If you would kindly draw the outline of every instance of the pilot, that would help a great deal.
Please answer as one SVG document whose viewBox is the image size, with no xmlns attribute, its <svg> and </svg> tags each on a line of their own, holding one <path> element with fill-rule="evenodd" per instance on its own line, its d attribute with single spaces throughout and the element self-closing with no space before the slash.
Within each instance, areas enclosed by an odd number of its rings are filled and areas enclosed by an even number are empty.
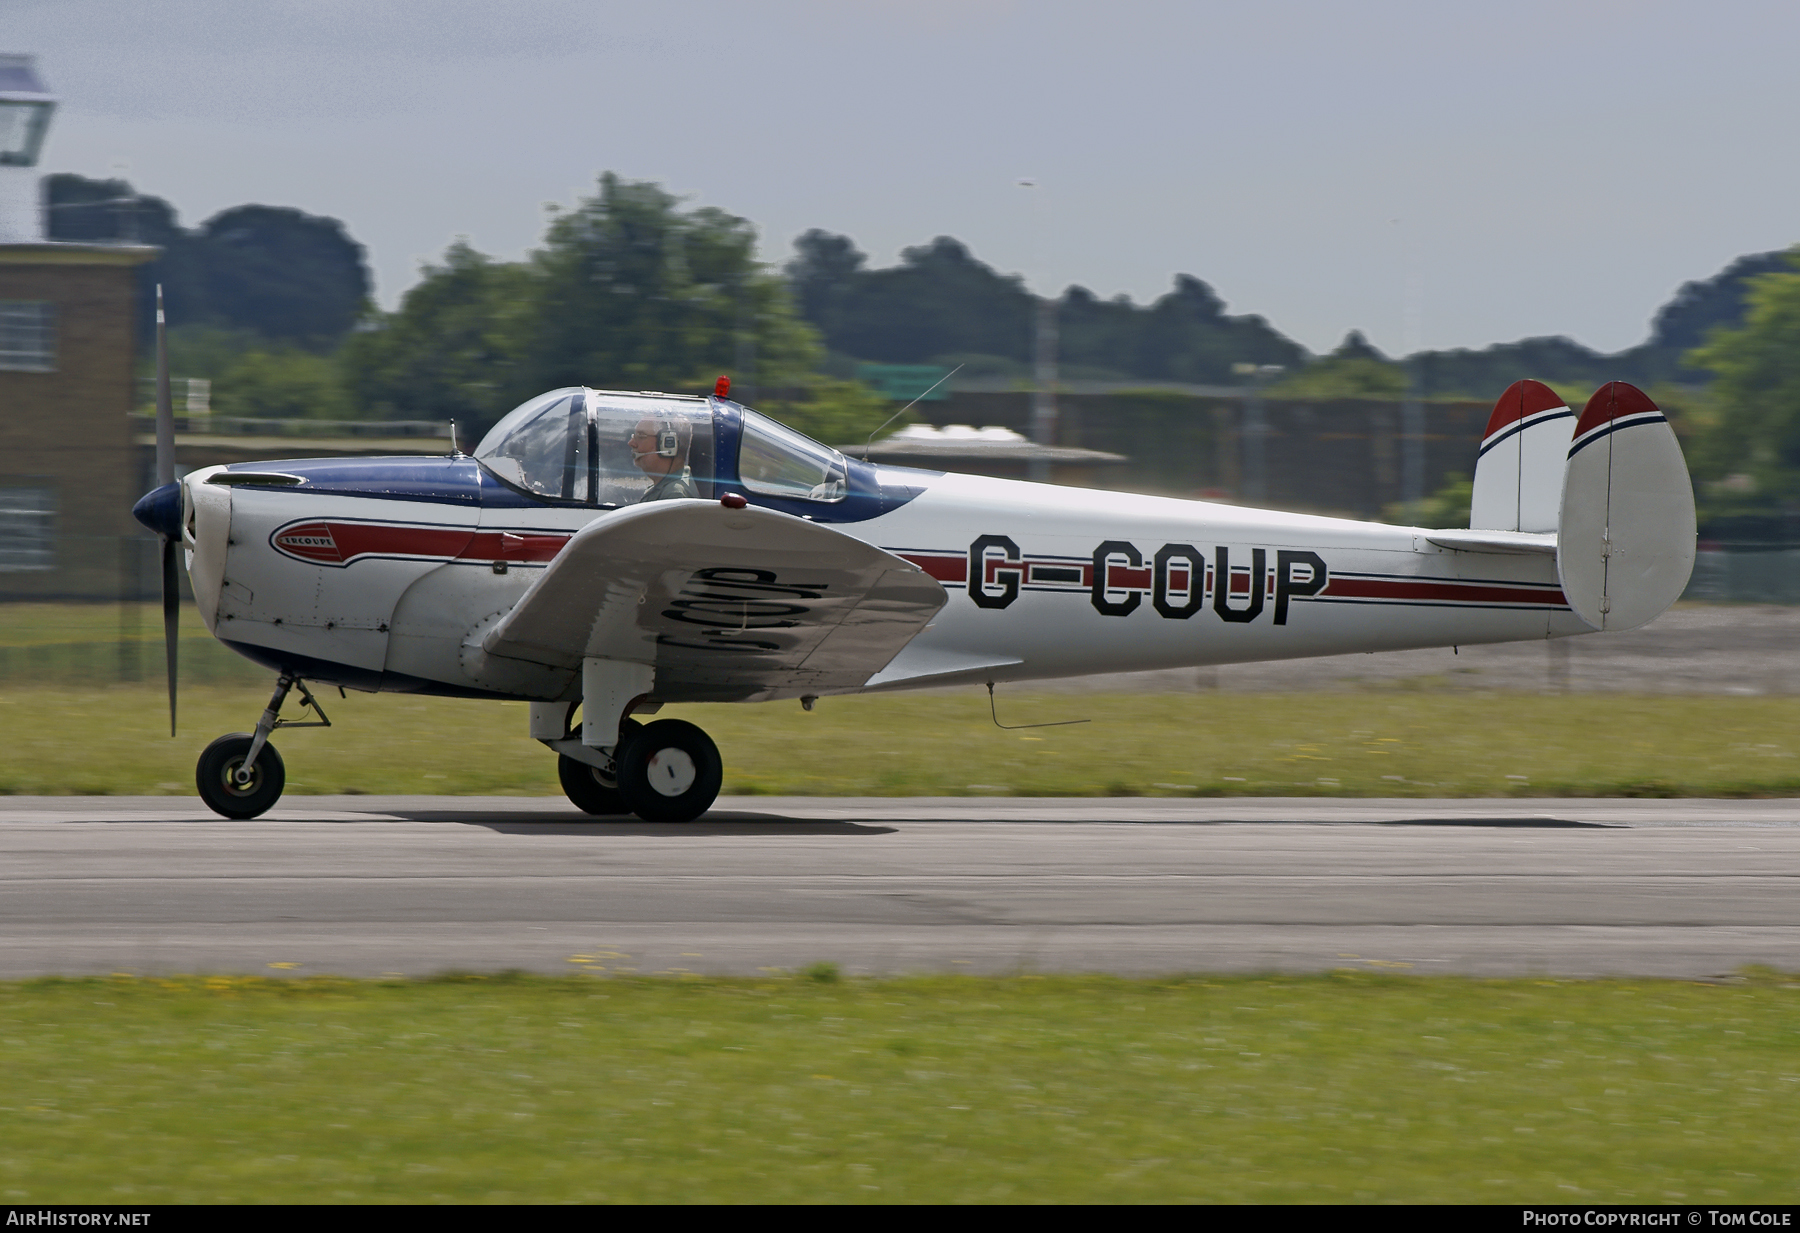
<svg viewBox="0 0 1800 1233">
<path fill-rule="evenodd" d="M 641 500 L 646 501 L 676 498 L 698 498 L 698 493 L 687 461 L 692 432 L 691 425 L 681 420 L 648 417 L 638 422 L 628 441 L 634 464 L 655 481 Z"/>
</svg>

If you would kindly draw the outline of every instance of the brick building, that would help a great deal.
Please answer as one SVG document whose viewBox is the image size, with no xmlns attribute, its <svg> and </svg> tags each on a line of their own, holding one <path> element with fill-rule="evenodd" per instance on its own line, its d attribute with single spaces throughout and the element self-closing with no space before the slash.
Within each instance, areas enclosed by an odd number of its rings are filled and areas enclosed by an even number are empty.
<svg viewBox="0 0 1800 1233">
<path fill-rule="evenodd" d="M 156 257 L 157 249 L 139 245 L 97 245 L 47 242 L 35 168 L 56 102 L 27 55 L 0 54 L 0 596 L 11 598 L 110 598 L 118 595 L 137 477 L 128 413 L 133 399 L 134 268 Z"/>
<path fill-rule="evenodd" d="M 136 531 L 128 512 L 139 491 L 130 413 L 134 383 L 133 267 L 155 257 L 156 250 L 144 247 L 39 243 L 0 245 L 0 593 L 9 598 L 110 598 L 118 596 L 125 539 Z"/>
</svg>

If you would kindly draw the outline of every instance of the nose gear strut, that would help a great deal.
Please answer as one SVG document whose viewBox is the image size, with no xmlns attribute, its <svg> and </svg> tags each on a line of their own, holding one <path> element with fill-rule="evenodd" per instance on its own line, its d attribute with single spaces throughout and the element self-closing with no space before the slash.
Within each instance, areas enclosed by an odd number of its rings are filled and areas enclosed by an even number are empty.
<svg viewBox="0 0 1800 1233">
<path fill-rule="evenodd" d="M 240 766 L 232 773 L 234 781 L 240 786 L 247 785 L 251 780 L 256 760 L 264 747 L 272 730 L 279 727 L 331 727 L 329 719 L 302 679 L 284 673 L 279 678 L 269 703 L 254 729 L 250 748 Z M 277 718 L 290 690 L 297 687 L 302 695 L 303 709 L 310 709 L 319 717 L 315 720 L 305 721 Z"/>
<path fill-rule="evenodd" d="M 329 727 L 331 722 L 304 682 L 292 674 L 283 673 L 253 733 L 234 733 L 219 737 L 202 752 L 196 766 L 196 784 L 203 801 L 217 814 L 237 821 L 262 815 L 279 800 L 285 785 L 285 767 L 278 751 L 267 738 L 276 727 Z M 312 720 L 281 719 L 278 714 L 290 691 L 298 687 L 306 707 L 318 717 Z"/>
</svg>

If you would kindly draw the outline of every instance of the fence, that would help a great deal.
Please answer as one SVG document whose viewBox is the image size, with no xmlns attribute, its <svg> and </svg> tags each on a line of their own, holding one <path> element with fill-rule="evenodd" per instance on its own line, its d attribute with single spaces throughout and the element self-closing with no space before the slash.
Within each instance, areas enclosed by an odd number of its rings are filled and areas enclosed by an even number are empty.
<svg viewBox="0 0 1800 1233">
<path fill-rule="evenodd" d="M 1684 598 L 1702 601 L 1776 604 L 1787 605 L 1800 604 L 1800 545 L 1778 544 L 1707 545 L 1697 553 L 1694 571 Z"/>
</svg>

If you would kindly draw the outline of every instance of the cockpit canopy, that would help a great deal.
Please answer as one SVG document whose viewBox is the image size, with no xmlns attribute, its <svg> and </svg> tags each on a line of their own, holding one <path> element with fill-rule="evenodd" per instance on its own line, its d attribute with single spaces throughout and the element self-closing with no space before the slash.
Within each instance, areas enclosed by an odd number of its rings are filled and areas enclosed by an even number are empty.
<svg viewBox="0 0 1800 1233">
<path fill-rule="evenodd" d="M 819 501 L 839 501 L 846 495 L 846 467 L 842 454 L 751 410 L 723 401 L 664 394 L 631 394 L 572 387 L 548 392 L 517 407 L 492 428 L 477 447 L 474 457 L 507 484 L 550 501 L 606 507 L 666 497 L 711 497 L 717 484 L 738 482 L 751 493 Z M 736 457 L 719 458 L 721 445 Z"/>
</svg>

